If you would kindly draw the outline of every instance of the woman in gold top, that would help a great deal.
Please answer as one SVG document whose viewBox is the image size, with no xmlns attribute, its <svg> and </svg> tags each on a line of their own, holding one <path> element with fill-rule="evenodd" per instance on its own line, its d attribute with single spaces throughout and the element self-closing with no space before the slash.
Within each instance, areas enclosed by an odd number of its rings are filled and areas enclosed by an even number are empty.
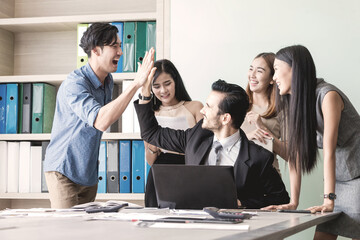
<svg viewBox="0 0 360 240">
<path fill-rule="evenodd" d="M 280 125 L 282 121 L 281 114 L 277 114 L 275 102 L 276 86 L 272 80 L 274 73 L 273 65 L 275 57 L 275 53 L 260 53 L 253 60 L 248 72 L 248 84 L 246 90 L 249 96 L 250 107 L 243 124 L 241 127 L 246 134 L 249 140 L 252 140 L 259 144 L 264 146 L 269 145 L 269 141 L 273 141 L 272 145 L 274 154 L 276 154 L 285 159 L 286 159 L 285 152 L 285 143 L 281 141 L 281 129 Z M 274 166 L 278 171 L 280 173 L 278 161 L 275 155 Z"/>
<path fill-rule="evenodd" d="M 153 108 L 156 117 L 160 126 L 185 130 L 194 126 L 197 122 L 201 120 L 203 116 L 200 112 L 203 106 L 201 102 L 197 101 L 192 101 L 186 90 L 179 72 L 171 61 L 165 59 L 159 60 L 154 63 L 156 70 L 153 76 L 152 84 L 153 102 L 154 100 Z M 144 142 L 146 150 L 146 159 L 149 165 L 156 164 L 185 164 L 185 159 L 184 154 L 180 153 L 170 152 Z M 151 171 L 150 170 L 146 186 L 145 201 L 145 206 L 157 206 Z"/>
</svg>

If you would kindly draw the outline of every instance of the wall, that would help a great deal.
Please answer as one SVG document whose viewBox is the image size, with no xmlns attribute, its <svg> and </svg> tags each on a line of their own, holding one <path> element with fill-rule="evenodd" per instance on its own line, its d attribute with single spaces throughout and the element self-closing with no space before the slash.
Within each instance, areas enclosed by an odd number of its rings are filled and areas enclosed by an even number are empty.
<svg viewBox="0 0 360 240">
<path fill-rule="evenodd" d="M 252 60 L 258 53 L 266 51 L 276 52 L 283 47 L 295 44 L 302 44 L 310 50 L 316 64 L 318 77 L 322 77 L 345 92 L 359 112 L 360 108 L 360 96 L 358 92 L 360 88 L 360 78 L 357 70 L 360 65 L 360 1 L 356 0 L 339 1 L 335 0 L 305 0 L 301 1 L 277 0 L 270 1 L 266 0 L 251 1 L 241 0 L 172 0 L 170 9 L 170 55 L 182 76 L 190 96 L 194 99 L 204 102 L 211 88 L 211 83 L 220 78 L 240 85 L 245 87 L 247 82 L 247 71 Z M 303 177 L 300 208 L 304 208 L 321 203 L 323 185 L 322 163 L 320 159 L 317 169 L 311 174 Z M 314 228 L 304 233 L 296 235 L 288 239 L 311 239 Z M 283 163 L 282 166 L 284 180 L 288 187 L 288 174 Z"/>
</svg>

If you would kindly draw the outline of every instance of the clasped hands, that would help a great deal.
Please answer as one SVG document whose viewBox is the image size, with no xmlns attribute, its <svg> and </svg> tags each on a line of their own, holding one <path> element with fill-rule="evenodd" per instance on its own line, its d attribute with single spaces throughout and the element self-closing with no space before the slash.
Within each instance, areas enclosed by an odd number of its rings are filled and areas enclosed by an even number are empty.
<svg viewBox="0 0 360 240">
<path fill-rule="evenodd" d="M 255 139 L 262 143 L 266 144 L 267 142 L 267 140 L 272 140 L 273 138 L 273 136 L 271 132 L 266 128 L 261 119 L 261 116 L 258 114 L 252 111 L 249 111 L 246 116 L 246 121 L 248 121 L 250 125 L 255 125 L 256 129 L 248 133 L 247 136 L 250 139 L 248 140 L 253 140 Z"/>
</svg>

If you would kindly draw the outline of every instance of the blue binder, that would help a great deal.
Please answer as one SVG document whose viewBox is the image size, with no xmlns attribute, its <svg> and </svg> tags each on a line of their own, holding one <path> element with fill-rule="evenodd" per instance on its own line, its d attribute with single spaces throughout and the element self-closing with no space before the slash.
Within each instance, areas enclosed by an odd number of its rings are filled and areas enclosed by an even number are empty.
<svg viewBox="0 0 360 240">
<path fill-rule="evenodd" d="M 106 151 L 106 141 L 101 141 L 99 152 L 99 156 L 98 161 L 99 161 L 98 174 L 98 186 L 97 193 L 106 193 L 106 185 L 107 181 L 106 170 L 107 172 L 106 165 L 107 154 Z"/>
<path fill-rule="evenodd" d="M 132 141 L 132 192 L 135 193 L 144 193 L 145 187 L 144 175 L 144 171 L 145 163 L 144 165 L 145 157 L 144 145 L 143 141 L 139 140 L 136 140 Z"/>
<path fill-rule="evenodd" d="M 7 84 L 7 88 L 6 107 L 6 133 L 9 133 L 16 134 L 18 129 L 18 84 Z"/>
<path fill-rule="evenodd" d="M 122 22 L 114 22 L 112 23 L 111 24 L 117 27 L 118 31 L 118 33 L 117 33 L 119 38 L 121 42 L 121 48 L 123 52 L 123 35 L 124 23 Z M 116 73 L 120 73 L 123 72 L 123 58 L 125 57 L 121 56 L 118 63 L 118 67 Z"/>
<path fill-rule="evenodd" d="M 6 133 L 6 99 L 7 85 L 5 84 L 0 84 L 0 134 L 2 134 Z"/>
<path fill-rule="evenodd" d="M 120 165 L 119 173 L 120 189 L 120 193 L 131 193 L 131 142 L 128 140 L 123 140 L 119 141 L 119 167 Z"/>
</svg>

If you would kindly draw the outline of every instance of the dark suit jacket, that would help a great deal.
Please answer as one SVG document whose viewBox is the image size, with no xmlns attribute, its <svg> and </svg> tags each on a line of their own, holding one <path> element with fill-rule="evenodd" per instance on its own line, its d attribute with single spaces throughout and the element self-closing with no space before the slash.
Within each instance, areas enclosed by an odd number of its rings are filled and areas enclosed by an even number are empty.
<svg viewBox="0 0 360 240">
<path fill-rule="evenodd" d="M 234 166 L 234 173 L 237 189 L 238 198 L 246 208 L 259 208 L 274 204 L 283 204 L 288 203 L 290 199 L 280 176 L 273 166 L 274 155 L 270 152 L 258 145 L 248 140 L 244 132 L 240 128 L 241 141 L 239 154 Z M 186 130 L 176 130 L 159 126 L 151 108 L 151 103 L 147 104 L 139 104 L 137 100 L 134 103 L 140 124 L 141 136 L 144 140 L 154 145 L 168 150 L 185 153 L 185 165 L 197 165 L 204 164 L 211 149 L 214 135 L 214 132 L 202 128 L 202 120 L 193 127 Z"/>
</svg>

